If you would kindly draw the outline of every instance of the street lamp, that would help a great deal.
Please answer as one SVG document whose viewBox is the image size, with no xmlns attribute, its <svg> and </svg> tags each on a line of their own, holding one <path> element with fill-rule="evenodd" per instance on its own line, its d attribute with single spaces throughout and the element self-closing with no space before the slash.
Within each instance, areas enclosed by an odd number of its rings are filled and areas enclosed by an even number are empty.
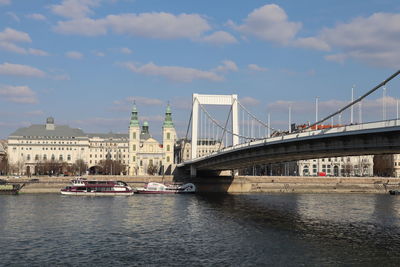
<svg viewBox="0 0 400 267">
<path fill-rule="evenodd" d="M 289 104 L 289 119 L 288 123 L 289 133 L 291 133 L 291 104 Z"/>
<path fill-rule="evenodd" d="M 318 103 L 319 97 L 317 96 L 315 100 L 315 120 L 317 124 L 318 121 Z M 318 124 L 317 127 L 318 129 Z"/>
</svg>

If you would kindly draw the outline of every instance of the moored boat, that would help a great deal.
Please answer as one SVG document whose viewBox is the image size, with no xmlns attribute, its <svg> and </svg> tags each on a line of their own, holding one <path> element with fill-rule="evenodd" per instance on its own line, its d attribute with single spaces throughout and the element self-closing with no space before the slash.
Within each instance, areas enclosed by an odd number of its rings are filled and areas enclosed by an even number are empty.
<svg viewBox="0 0 400 267">
<path fill-rule="evenodd" d="M 96 196 L 115 196 L 119 195 L 124 196 L 128 196 L 133 195 L 134 191 L 126 182 L 120 181 L 103 181 L 80 179 L 75 179 L 71 181 L 71 185 L 61 190 L 61 194 L 66 195 L 78 195 L 83 196 L 81 195 Z"/>
<path fill-rule="evenodd" d="M 4 184 L 0 184 L 0 194 L 14 195 L 18 194 L 21 189 L 26 185 L 24 184 L 16 184 L 6 183 Z"/>
<path fill-rule="evenodd" d="M 398 190 L 389 190 L 389 194 L 392 195 L 400 195 L 400 191 Z"/>
<path fill-rule="evenodd" d="M 145 187 L 136 189 L 136 193 L 143 194 L 172 194 L 191 193 L 195 193 L 196 189 L 195 185 L 191 183 L 187 183 L 182 185 L 173 184 L 169 185 L 161 184 L 163 183 L 149 182 Z"/>
</svg>

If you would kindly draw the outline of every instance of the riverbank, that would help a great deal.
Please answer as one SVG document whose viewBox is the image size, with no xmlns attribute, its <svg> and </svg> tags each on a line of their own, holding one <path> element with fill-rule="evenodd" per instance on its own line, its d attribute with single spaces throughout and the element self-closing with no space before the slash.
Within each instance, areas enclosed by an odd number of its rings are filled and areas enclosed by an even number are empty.
<svg viewBox="0 0 400 267">
<path fill-rule="evenodd" d="M 284 176 L 240 176 L 233 178 L 225 176 L 226 177 L 212 177 L 189 179 L 182 180 L 185 182 L 193 182 L 197 187 L 198 192 L 229 193 L 367 193 L 384 194 L 393 189 L 400 189 L 400 178 L 374 177 L 306 177 Z M 63 188 L 69 184 L 72 177 L 23 177 L 18 179 L 8 179 L 8 182 L 23 183 L 27 184 L 19 193 L 59 193 L 61 188 Z M 150 182 L 160 182 L 169 183 L 174 182 L 174 176 L 142 176 L 138 177 L 116 176 L 88 176 L 87 179 L 104 180 L 121 180 L 126 182 L 133 187 L 141 187 Z M 39 181 L 30 182 L 30 178 L 37 178 Z"/>
</svg>

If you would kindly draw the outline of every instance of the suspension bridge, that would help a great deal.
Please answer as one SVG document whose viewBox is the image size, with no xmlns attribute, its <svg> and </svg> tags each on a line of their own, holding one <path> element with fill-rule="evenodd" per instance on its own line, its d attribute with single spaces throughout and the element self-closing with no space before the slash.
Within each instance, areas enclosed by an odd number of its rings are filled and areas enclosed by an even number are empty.
<svg viewBox="0 0 400 267">
<path fill-rule="evenodd" d="M 192 109 L 184 141 L 180 148 L 177 167 L 181 170 L 190 171 L 190 176 L 195 177 L 199 171 L 216 171 L 231 170 L 234 176 L 239 169 L 257 165 L 329 157 L 367 155 L 400 153 L 400 121 L 397 108 L 397 116 L 393 119 L 386 119 L 386 109 L 382 110 L 384 114 L 382 121 L 369 122 L 344 125 L 340 123 L 333 124 L 334 118 L 339 122 L 344 111 L 351 109 L 351 122 L 353 122 L 353 108 L 356 104 L 360 105 L 365 98 L 382 88 L 385 95 L 387 84 L 400 74 L 399 70 L 358 98 L 320 120 L 317 114 L 315 123 L 304 124 L 299 127 L 292 127 L 289 114 L 288 131 L 282 131 L 272 128 L 269 116 L 267 122 L 258 118 L 240 102 L 237 95 L 211 95 L 193 94 Z M 208 108 L 210 106 L 224 106 L 228 108 L 226 119 L 216 118 Z"/>
</svg>

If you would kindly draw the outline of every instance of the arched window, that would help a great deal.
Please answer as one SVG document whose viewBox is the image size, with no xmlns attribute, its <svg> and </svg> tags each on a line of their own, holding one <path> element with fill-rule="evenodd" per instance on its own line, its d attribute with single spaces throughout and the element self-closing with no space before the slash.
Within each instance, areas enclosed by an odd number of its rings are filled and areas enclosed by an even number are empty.
<svg viewBox="0 0 400 267">
<path fill-rule="evenodd" d="M 47 155 L 45 153 L 43 156 L 43 160 L 47 160 Z"/>
<path fill-rule="evenodd" d="M 31 158 L 29 153 L 27 156 L 27 157 L 28 162 Z"/>
<path fill-rule="evenodd" d="M 132 148 L 133 148 L 133 151 L 136 151 L 136 145 L 134 144 Z"/>
<path fill-rule="evenodd" d="M 63 155 L 59 155 L 59 160 L 62 161 L 63 161 Z"/>
<path fill-rule="evenodd" d="M 71 159 L 71 155 L 68 155 L 67 158 L 68 161 L 72 160 Z"/>
<path fill-rule="evenodd" d="M 170 132 L 167 132 L 167 139 L 170 140 L 171 136 L 170 137 Z"/>
<path fill-rule="evenodd" d="M 167 151 L 170 151 L 170 145 L 167 145 Z"/>
<path fill-rule="evenodd" d="M 168 155 L 166 159 L 167 163 L 171 162 L 170 161 L 170 157 Z"/>
<path fill-rule="evenodd" d="M 36 161 L 39 160 L 39 155 L 37 154 L 36 153 L 35 158 Z"/>
<path fill-rule="evenodd" d="M 51 159 L 52 160 L 54 161 L 55 160 L 55 156 L 56 155 L 52 154 Z"/>
</svg>

